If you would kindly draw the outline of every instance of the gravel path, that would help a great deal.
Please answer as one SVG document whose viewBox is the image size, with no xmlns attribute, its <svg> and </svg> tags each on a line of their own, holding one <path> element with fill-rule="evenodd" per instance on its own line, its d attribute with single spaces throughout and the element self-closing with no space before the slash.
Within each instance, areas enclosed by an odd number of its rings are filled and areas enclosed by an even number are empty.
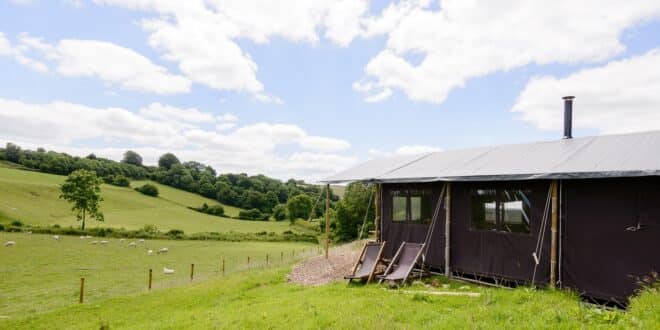
<svg viewBox="0 0 660 330">
<path fill-rule="evenodd" d="M 360 254 L 364 242 L 360 241 L 343 245 L 330 249 L 329 258 L 326 260 L 324 255 L 311 258 L 306 260 L 301 263 L 294 266 L 291 273 L 287 276 L 290 282 L 304 285 L 315 286 L 321 285 L 335 281 L 342 280 L 344 276 L 350 273 L 356 261 Z"/>
</svg>

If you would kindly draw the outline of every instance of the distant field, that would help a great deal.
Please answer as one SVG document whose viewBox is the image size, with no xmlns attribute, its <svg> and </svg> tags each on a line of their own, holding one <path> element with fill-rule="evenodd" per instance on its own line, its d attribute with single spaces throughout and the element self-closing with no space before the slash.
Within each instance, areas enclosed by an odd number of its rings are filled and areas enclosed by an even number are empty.
<svg viewBox="0 0 660 330">
<path fill-rule="evenodd" d="M 0 245 L 10 240 L 18 243 L 12 247 L 0 246 L 0 322 L 4 317 L 16 318 L 44 312 L 78 303 L 79 277 L 85 277 L 85 303 L 95 305 L 109 297 L 147 291 L 148 268 L 153 269 L 153 289 L 158 290 L 163 288 L 189 284 L 190 264 L 195 263 L 195 281 L 221 277 L 221 262 L 224 257 L 226 274 L 247 269 L 247 256 L 251 257 L 251 267 L 264 266 L 266 254 L 270 257 L 269 264 L 284 264 L 302 256 L 303 252 L 308 255 L 317 253 L 317 245 L 297 243 L 190 241 L 147 241 L 135 248 L 128 247 L 129 241 L 121 242 L 117 239 L 108 239 L 108 245 L 90 245 L 91 241 L 104 238 L 85 239 L 69 236 L 62 237 L 61 241 L 56 241 L 49 235 L 30 235 L 22 233 L 0 233 Z M 167 254 L 147 256 L 147 248 L 155 250 L 163 247 L 170 249 Z M 163 275 L 163 267 L 174 269 L 175 275 Z M 284 261 L 280 259 L 284 252 Z"/>
<path fill-rule="evenodd" d="M 288 222 L 243 221 L 206 215 L 186 208 L 187 205 L 197 207 L 205 203 L 212 204 L 217 202 L 198 195 L 182 191 L 166 186 L 158 185 L 161 194 L 158 198 L 148 197 L 130 188 L 125 188 L 108 185 L 102 185 L 103 200 L 101 207 L 106 220 L 101 226 L 131 229 L 137 229 L 149 224 L 156 225 L 160 230 L 181 229 L 187 233 L 204 232 L 258 232 L 262 231 L 279 233 L 291 229 Z M 19 218 L 23 223 L 43 226 L 47 225 L 74 226 L 78 225 L 67 203 L 59 198 L 59 185 L 65 180 L 64 176 L 0 167 L 0 223 L 6 223 Z M 225 210 L 230 215 L 237 213 L 239 209 L 227 206 Z M 88 227 L 97 226 L 98 222 L 89 222 Z"/>
</svg>

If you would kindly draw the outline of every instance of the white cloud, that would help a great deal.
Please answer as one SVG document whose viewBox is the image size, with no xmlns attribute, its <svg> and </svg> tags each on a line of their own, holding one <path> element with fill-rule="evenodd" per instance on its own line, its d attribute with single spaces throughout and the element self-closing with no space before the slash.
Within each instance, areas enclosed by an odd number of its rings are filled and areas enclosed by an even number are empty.
<svg viewBox="0 0 660 330">
<path fill-rule="evenodd" d="M 148 42 L 150 46 L 162 52 L 165 59 L 178 63 L 179 69 L 191 80 L 215 89 L 250 93 L 255 100 L 266 103 L 281 104 L 282 100 L 265 92 L 265 88 L 257 77 L 258 66 L 247 52 L 240 48 L 235 40 L 248 39 L 256 43 L 268 43 L 272 37 L 280 37 L 290 41 L 316 43 L 320 40 L 319 34 L 341 46 L 346 46 L 361 33 L 360 18 L 366 13 L 368 5 L 366 0 L 280 1 L 256 1 L 236 0 L 230 1 L 200 0 L 182 1 L 136 0 L 97 0 L 96 3 L 118 6 L 134 10 L 153 12 L 155 17 L 141 21 L 142 28 L 149 33 Z"/>
<path fill-rule="evenodd" d="M 392 95 L 392 90 L 389 88 L 385 88 L 380 92 L 376 94 L 365 98 L 365 102 L 372 103 L 379 102 L 384 100 L 388 98 Z"/>
<path fill-rule="evenodd" d="M 92 152 L 99 156 L 119 159 L 125 150 L 91 145 L 87 141 L 101 141 L 103 145 L 113 144 L 126 146 L 140 153 L 147 163 L 156 164 L 158 156 L 166 152 L 173 152 L 182 159 L 200 161 L 211 165 L 220 171 L 263 173 L 281 178 L 293 177 L 307 179 L 317 179 L 356 162 L 356 158 L 335 153 L 350 148 L 350 143 L 340 139 L 311 135 L 296 125 L 285 124 L 257 123 L 236 128 L 238 117 L 228 113 L 217 116 L 192 108 L 183 109 L 157 103 L 153 103 L 134 112 L 119 108 L 97 108 L 60 101 L 43 104 L 35 104 L 0 98 L 0 120 L 3 124 L 3 139 L 29 146 L 41 146 L 82 156 Z M 217 129 L 226 124 L 235 126 Z M 286 146 L 285 151 L 280 150 L 279 146 Z"/>
<path fill-rule="evenodd" d="M 216 124 L 215 128 L 219 131 L 225 131 L 230 130 L 236 127 L 237 125 L 236 123 L 232 122 L 226 122 L 224 123 Z"/>
<path fill-rule="evenodd" d="M 16 62 L 26 67 L 38 72 L 44 73 L 49 71 L 47 65 L 39 61 L 30 58 L 25 55 L 26 50 L 27 52 L 27 47 L 24 45 L 13 46 L 7 38 L 4 33 L 0 32 L 0 56 L 9 56 L 13 58 Z"/>
<path fill-rule="evenodd" d="M 660 47 L 642 55 L 609 63 L 601 67 L 582 70 L 563 78 L 547 76 L 533 78 L 522 91 L 513 107 L 513 111 L 521 113 L 523 119 L 544 130 L 560 129 L 563 124 L 563 109 L 561 97 L 567 95 L 575 95 L 573 121 L 574 127 L 595 129 L 602 133 L 618 133 L 651 130 L 657 130 L 660 126 Z"/>
<path fill-rule="evenodd" d="M 391 89 L 401 90 L 412 100 L 440 103 L 444 101 L 451 90 L 464 86 L 467 80 L 497 72 L 509 70 L 530 64 L 571 63 L 590 63 L 599 62 L 621 53 L 625 48 L 618 39 L 624 30 L 644 21 L 660 17 L 660 2 L 651 0 L 625 1 L 603 1 L 595 0 L 574 2 L 567 0 L 547 2 L 515 0 L 494 2 L 485 0 L 481 1 L 443 0 L 439 11 L 431 9 L 429 1 L 404 1 L 388 6 L 379 17 L 364 20 L 364 36 L 387 34 L 387 47 L 367 63 L 365 73 L 371 83 L 382 90 Z M 409 54 L 422 55 L 421 63 L 413 63 L 407 58 Z"/>
<path fill-rule="evenodd" d="M 189 92 L 191 83 L 187 78 L 178 75 L 170 74 L 166 68 L 154 64 L 147 58 L 130 49 L 106 42 L 91 40 L 79 40 L 67 39 L 59 42 L 55 51 L 51 56 L 56 59 L 58 65 L 57 69 L 60 74 L 67 76 L 95 76 L 106 82 L 118 85 L 125 89 L 164 94 L 182 93 Z"/>
</svg>

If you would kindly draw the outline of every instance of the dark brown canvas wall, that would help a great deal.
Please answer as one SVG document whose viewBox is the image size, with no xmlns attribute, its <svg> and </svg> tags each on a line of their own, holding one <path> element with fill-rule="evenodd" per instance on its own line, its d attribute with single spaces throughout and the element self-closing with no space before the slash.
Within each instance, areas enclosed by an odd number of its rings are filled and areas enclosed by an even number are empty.
<svg viewBox="0 0 660 330">
<path fill-rule="evenodd" d="M 637 287 L 634 278 L 646 275 L 653 271 L 660 271 L 660 177 L 647 177 L 646 178 L 620 179 L 580 180 L 563 181 L 563 227 L 562 272 L 561 277 L 563 286 L 571 288 L 589 296 L 603 299 L 624 301 Z"/>
<path fill-rule="evenodd" d="M 550 182 L 546 181 L 521 181 L 517 182 L 486 182 L 452 183 L 452 203 L 451 246 L 450 263 L 452 270 L 490 277 L 497 277 L 517 281 L 531 282 L 535 264 L 532 254 L 536 247 Z M 530 233 L 526 234 L 481 230 L 471 228 L 470 221 L 471 217 L 470 194 L 471 189 L 481 188 L 491 188 L 512 189 L 521 188 L 530 190 L 531 210 Z M 544 284 L 549 282 L 549 274 L 550 224 L 548 220 L 539 266 L 536 271 L 535 282 Z"/>
<path fill-rule="evenodd" d="M 408 222 L 392 222 L 392 190 L 419 189 L 431 189 L 434 210 L 441 193 L 443 183 L 424 183 L 422 184 L 383 184 L 382 189 L 382 217 L 383 221 L 382 234 L 381 239 L 387 241 L 384 256 L 391 259 L 402 242 L 422 243 L 424 240 L 429 229 L 429 224 L 420 224 Z M 445 215 L 444 210 L 440 210 L 435 228 L 431 237 L 426 259 L 427 264 L 437 268 L 444 267 L 444 224 Z"/>
</svg>

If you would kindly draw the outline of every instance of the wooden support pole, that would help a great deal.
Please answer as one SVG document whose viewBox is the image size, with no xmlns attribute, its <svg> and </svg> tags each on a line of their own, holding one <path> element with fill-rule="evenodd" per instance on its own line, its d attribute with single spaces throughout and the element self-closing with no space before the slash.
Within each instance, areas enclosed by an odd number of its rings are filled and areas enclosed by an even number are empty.
<svg viewBox="0 0 660 330">
<path fill-rule="evenodd" d="M 556 284 L 557 274 L 557 258 L 558 238 L 558 229 L 557 231 L 558 223 L 558 183 L 555 179 L 551 184 L 551 230 L 550 271 L 550 282 L 549 284 L 551 288 L 555 288 Z"/>
<path fill-rule="evenodd" d="M 80 278 L 80 288 L 79 299 L 79 303 L 82 304 L 84 300 L 84 286 L 85 278 Z"/>
<path fill-rule="evenodd" d="M 451 276 L 450 261 L 450 237 L 451 229 L 450 231 L 451 225 L 451 183 L 447 182 L 446 185 L 445 208 L 445 249 L 444 253 L 445 261 L 445 276 L 449 277 Z"/>
<path fill-rule="evenodd" d="M 376 241 L 379 242 L 381 241 L 380 228 L 380 222 L 381 216 L 380 212 L 381 202 L 381 188 L 379 183 L 375 183 L 375 197 L 374 201 L 375 213 L 375 217 L 374 219 L 375 223 L 375 227 L 374 225 L 375 231 Z"/>
<path fill-rule="evenodd" d="M 191 263 L 190 272 L 190 281 L 193 281 L 194 275 L 194 266 L 196 265 L 192 264 Z"/>
<path fill-rule="evenodd" d="M 326 235 L 325 244 L 325 257 L 327 260 L 329 256 L 329 252 L 330 220 L 330 186 L 328 183 L 326 186 L 326 207 L 325 214 L 326 218 L 325 229 L 325 237 Z"/>
<path fill-rule="evenodd" d="M 152 269 L 149 269 L 148 280 L 148 290 L 151 290 L 152 286 L 152 277 L 153 277 L 152 273 Z"/>
</svg>

